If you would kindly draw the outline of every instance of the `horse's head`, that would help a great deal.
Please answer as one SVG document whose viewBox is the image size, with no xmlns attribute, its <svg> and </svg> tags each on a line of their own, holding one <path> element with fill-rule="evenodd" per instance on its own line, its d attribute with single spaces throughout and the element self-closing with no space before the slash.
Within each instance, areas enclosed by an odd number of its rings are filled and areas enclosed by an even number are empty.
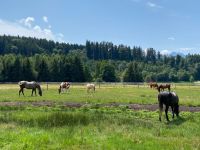
<svg viewBox="0 0 200 150">
<path fill-rule="evenodd" d="M 179 105 L 177 105 L 179 104 L 175 105 L 174 109 L 174 113 L 178 116 L 179 116 Z"/>
<path fill-rule="evenodd" d="M 38 92 L 41 97 L 42 95 L 42 91 L 41 86 L 37 83 L 36 89 L 37 88 L 38 88 Z"/>
<path fill-rule="evenodd" d="M 38 92 L 41 97 L 42 95 L 42 90 L 38 90 L 40 91 Z"/>
</svg>

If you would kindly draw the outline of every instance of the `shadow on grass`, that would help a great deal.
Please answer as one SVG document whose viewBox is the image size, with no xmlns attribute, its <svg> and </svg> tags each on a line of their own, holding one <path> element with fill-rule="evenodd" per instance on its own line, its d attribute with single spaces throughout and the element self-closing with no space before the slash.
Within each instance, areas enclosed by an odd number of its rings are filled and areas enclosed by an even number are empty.
<svg viewBox="0 0 200 150">
<path fill-rule="evenodd" d="M 188 120 L 188 118 L 184 118 L 180 116 L 179 117 L 175 117 L 177 118 L 171 120 L 168 122 L 166 123 L 169 125 L 177 125 L 177 126 L 182 124 Z"/>
</svg>

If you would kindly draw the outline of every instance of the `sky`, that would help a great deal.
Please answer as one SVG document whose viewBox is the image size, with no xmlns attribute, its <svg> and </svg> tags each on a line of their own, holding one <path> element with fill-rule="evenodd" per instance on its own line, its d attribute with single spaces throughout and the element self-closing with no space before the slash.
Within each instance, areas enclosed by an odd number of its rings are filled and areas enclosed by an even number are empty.
<svg viewBox="0 0 200 150">
<path fill-rule="evenodd" d="M 14 35 L 43 38 L 60 42 L 83 44 L 85 44 L 86 40 L 95 41 L 99 42 L 104 41 L 112 42 L 117 45 L 122 44 L 133 47 L 134 46 L 139 46 L 144 49 L 152 47 L 156 50 L 160 51 L 164 54 L 167 54 L 173 51 L 187 54 L 200 53 L 200 20 L 198 14 L 200 14 L 200 0 L 36 0 L 32 1 L 28 0 L 7 0 L 1 1 L 0 8 L 0 35 Z"/>
</svg>

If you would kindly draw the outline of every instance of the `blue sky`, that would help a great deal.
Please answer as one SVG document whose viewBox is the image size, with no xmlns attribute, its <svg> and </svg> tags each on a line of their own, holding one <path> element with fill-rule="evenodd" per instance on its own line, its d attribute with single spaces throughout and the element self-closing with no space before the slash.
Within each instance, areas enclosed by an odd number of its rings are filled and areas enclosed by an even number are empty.
<svg viewBox="0 0 200 150">
<path fill-rule="evenodd" d="M 63 41 L 73 43 L 84 44 L 86 40 L 96 41 L 100 42 L 105 41 L 113 42 L 115 44 L 123 44 L 131 46 L 140 46 L 144 49 L 151 47 L 164 53 L 167 53 L 171 51 L 176 51 L 184 53 L 200 53 L 200 36 L 199 32 L 200 26 L 200 20 L 198 14 L 200 14 L 200 1 L 198 0 L 36 0 L 32 1 L 24 0 L 7 0 L 1 2 L 0 9 L 0 34 L 27 36 L 32 36 L 40 38 L 44 38 L 62 42 Z"/>
</svg>

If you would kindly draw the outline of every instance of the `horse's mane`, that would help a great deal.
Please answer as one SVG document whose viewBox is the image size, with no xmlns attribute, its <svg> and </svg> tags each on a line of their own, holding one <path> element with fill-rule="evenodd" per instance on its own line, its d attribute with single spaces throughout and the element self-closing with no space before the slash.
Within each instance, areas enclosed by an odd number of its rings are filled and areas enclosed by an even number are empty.
<svg viewBox="0 0 200 150">
<path fill-rule="evenodd" d="M 21 85 L 27 82 L 28 81 L 20 81 L 19 80 L 18 85 Z"/>
</svg>

